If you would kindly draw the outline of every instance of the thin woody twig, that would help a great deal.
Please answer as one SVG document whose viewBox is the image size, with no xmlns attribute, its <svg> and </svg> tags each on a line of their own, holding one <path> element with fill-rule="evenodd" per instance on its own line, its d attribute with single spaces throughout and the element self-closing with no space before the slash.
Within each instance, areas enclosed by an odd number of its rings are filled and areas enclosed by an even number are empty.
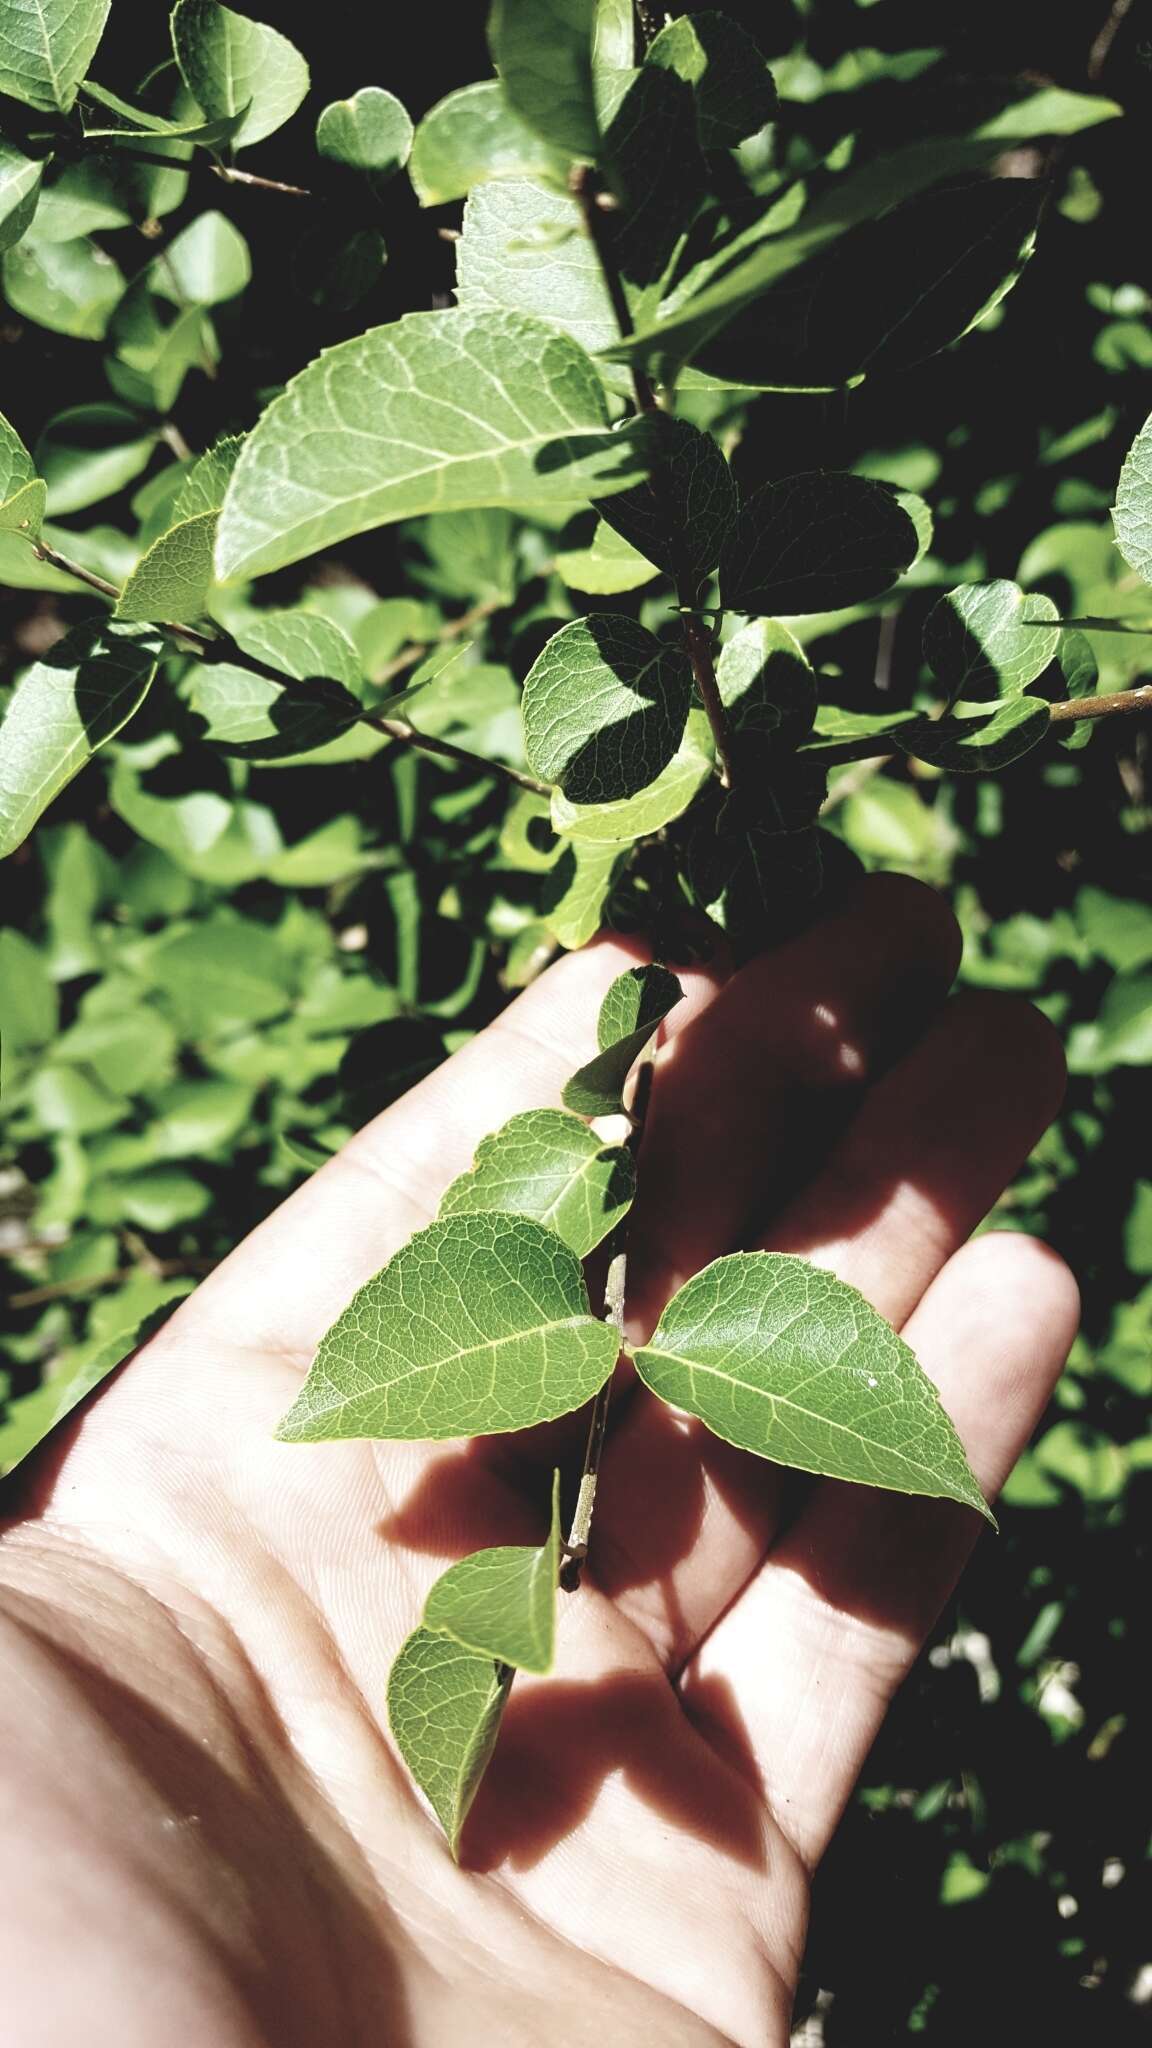
<svg viewBox="0 0 1152 2048">
<path fill-rule="evenodd" d="M 577 1591 L 588 1550 L 600 1467 L 612 1395 L 614 1372 L 593 1399 L 576 1506 L 564 1551 L 560 1582 L 564 1591 Z M 627 1272 L 628 1218 L 624 1218 L 608 1240 L 608 1266 L 604 1290 L 605 1320 L 617 1331 L 620 1352 L 624 1350 L 624 1325 Z M 652 1085 L 654 1048 L 649 1048 L 639 1069 L 630 1113 L 632 1126 L 627 1143 L 628 1152 L 635 1163 L 641 1144 Z"/>
</svg>

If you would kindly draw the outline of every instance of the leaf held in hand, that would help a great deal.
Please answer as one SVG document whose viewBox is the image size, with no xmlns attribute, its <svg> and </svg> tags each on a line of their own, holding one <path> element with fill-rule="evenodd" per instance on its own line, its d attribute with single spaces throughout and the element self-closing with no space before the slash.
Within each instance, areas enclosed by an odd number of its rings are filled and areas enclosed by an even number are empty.
<svg viewBox="0 0 1152 2048">
<path fill-rule="evenodd" d="M 389 1722 L 402 1758 L 439 1819 L 455 1858 L 466 1818 L 494 1748 L 513 1673 L 488 1655 L 466 1649 L 446 1635 L 421 1627 L 408 1636 L 390 1670 L 387 1698 Z"/>
<path fill-rule="evenodd" d="M 580 1259 L 586 1257 L 626 1214 L 635 1193 L 635 1169 L 626 1147 L 602 1143 L 578 1116 L 551 1108 L 522 1112 L 480 1142 L 473 1166 L 450 1185 L 441 1201 L 441 1216 L 497 1210 L 533 1218 L 554 1231 Z"/>
<path fill-rule="evenodd" d="M 649 1343 L 635 1351 L 636 1371 L 659 1398 L 696 1416 L 723 1439 L 787 1467 L 893 1490 L 957 1500 L 993 1520 L 935 1388 L 906 1344 L 854 1288 L 793 1255 L 756 1252 L 720 1257 L 680 1289 L 666 1308 Z"/>
<path fill-rule="evenodd" d="M 633 1065 L 667 1014 L 683 998 L 684 991 L 676 976 L 658 964 L 629 969 L 612 983 L 602 1003 L 597 1030 L 599 1053 L 570 1079 L 563 1091 L 564 1104 L 581 1116 L 593 1117 L 617 1113 L 623 1108 L 622 1090 Z"/>
<path fill-rule="evenodd" d="M 462 1558 L 436 1581 L 425 1604 L 424 1626 L 450 1636 L 463 1647 L 519 1669 L 545 1674 L 553 1664 L 555 1640 L 555 1614 L 561 1535 L 560 1525 L 559 1472 L 554 1475 L 549 1533 L 543 1546 L 504 1546 L 485 1549 Z"/>
<path fill-rule="evenodd" d="M 591 1314 L 580 1262 L 553 1232 L 528 1217 L 476 1214 L 450 1216 L 417 1233 L 353 1299 L 322 1340 L 306 1382 L 277 1432 L 283 1441 L 371 1438 L 435 1439 L 518 1430 L 572 1411 L 593 1396 L 614 1368 L 616 1334 Z"/>
</svg>

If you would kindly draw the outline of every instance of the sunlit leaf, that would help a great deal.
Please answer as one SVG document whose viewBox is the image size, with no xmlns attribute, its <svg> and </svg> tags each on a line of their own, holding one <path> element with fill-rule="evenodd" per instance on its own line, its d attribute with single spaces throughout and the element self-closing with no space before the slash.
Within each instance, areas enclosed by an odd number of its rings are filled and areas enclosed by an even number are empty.
<svg viewBox="0 0 1152 2048">
<path fill-rule="evenodd" d="M 717 1259 L 680 1289 L 667 1306 L 649 1343 L 635 1351 L 636 1371 L 659 1398 L 700 1418 L 716 1435 L 777 1463 L 858 1483 L 961 1501 L 992 1519 L 939 1395 L 909 1348 L 854 1288 L 791 1254 L 740 1253 Z"/>
<path fill-rule="evenodd" d="M 444 1634 L 420 1627 L 408 1637 L 391 1668 L 388 1684 L 388 1721 L 404 1762 L 431 1805 L 456 1856 L 464 1822 L 494 1748 L 513 1672 L 482 1653 L 467 1650 Z"/>
<path fill-rule="evenodd" d="M 464 1647 L 516 1668 L 542 1673 L 549 1671 L 554 1658 L 555 1614 L 560 1548 L 559 1475 L 554 1477 L 549 1534 L 541 1547 L 507 1546 L 482 1550 L 461 1559 L 436 1581 L 425 1602 L 424 1627 L 446 1634 Z"/>
<path fill-rule="evenodd" d="M 19 242 L 32 223 L 37 208 L 44 168 L 43 162 L 26 156 L 12 144 L 0 138 L 0 254 Z"/>
<path fill-rule="evenodd" d="M 1013 581 L 1000 581 L 960 586 L 940 599 L 924 623 L 923 654 L 949 698 L 988 699 L 1017 696 L 1042 674 L 1058 650 L 1060 639 L 1057 607 L 1048 596 L 1024 593 Z"/>
<path fill-rule="evenodd" d="M 426 114 L 416 129 L 409 167 L 413 186 L 422 205 L 436 205 L 465 197 L 474 186 L 495 179 L 548 177 L 564 186 L 569 160 L 567 153 L 553 148 L 517 115 L 498 80 L 486 80 L 449 94 Z"/>
<path fill-rule="evenodd" d="M 627 970 L 612 983 L 602 1003 L 597 1025 L 598 1054 L 568 1081 L 561 1096 L 566 1106 L 581 1116 L 595 1117 L 619 1112 L 623 1108 L 622 1090 L 633 1065 L 672 1008 L 682 999 L 684 992 L 676 976 L 658 964 Z"/>
<path fill-rule="evenodd" d="M 596 1392 L 616 1363 L 616 1333 L 591 1315 L 580 1262 L 554 1233 L 530 1218 L 474 1214 L 448 1217 L 417 1233 L 355 1297 L 322 1340 L 304 1387 L 277 1431 L 282 1440 L 297 1442 L 346 1437 L 438 1438 L 521 1429 L 578 1408 Z"/>
<path fill-rule="evenodd" d="M 232 117 L 248 109 L 232 140 L 235 148 L 252 146 L 280 128 L 297 109 L 309 88 L 309 67 L 295 46 L 275 29 L 210 0 L 178 0 L 171 17 L 172 42 L 180 72 L 190 92 L 209 118 Z"/>
<path fill-rule="evenodd" d="M 44 810 L 98 749 L 123 726 L 146 697 L 163 644 L 155 635 L 100 620 L 79 625 L 23 674 L 11 698 L 0 732 L 0 855 L 11 853 L 27 836 Z"/>
<path fill-rule="evenodd" d="M 333 102 L 323 110 L 317 121 L 316 140 L 319 153 L 358 170 L 372 172 L 376 183 L 400 170 L 407 161 L 413 142 L 413 124 L 401 102 L 390 92 L 371 85 L 361 89 L 349 98 Z"/>
<path fill-rule="evenodd" d="M 549 641 L 526 678 L 523 701 L 525 741 L 529 763 L 537 774 L 554 783 L 575 803 L 603 803 L 629 797 L 653 781 L 673 758 L 683 734 L 692 690 L 692 670 L 681 647 L 659 641 L 634 621 L 618 614 L 594 614 L 566 625 Z"/>
<path fill-rule="evenodd" d="M 0 10 L 0 90 L 36 109 L 68 113 L 107 23 L 111 0 L 4 0 Z"/>
<path fill-rule="evenodd" d="M 559 1110 L 540 1109 L 519 1114 L 480 1142 L 473 1166 L 449 1186 L 442 1199 L 439 1214 L 445 1216 L 493 1210 L 532 1217 L 555 1232 L 581 1259 L 587 1256 L 627 1212 L 634 1195 L 635 1175 L 630 1153 L 623 1146 L 603 1144 L 579 1117 Z"/>
<path fill-rule="evenodd" d="M 511 502 L 566 506 L 636 482 L 646 466 L 630 434 L 610 434 L 604 389 L 589 359 L 567 338 L 513 314 L 458 311 L 412 315 L 341 344 L 312 364 L 269 406 L 248 438 L 222 513 L 217 546 L 217 571 L 223 579 L 266 572 L 376 525 L 426 512 Z"/>
<path fill-rule="evenodd" d="M 1130 447 L 1121 470 L 1112 514 L 1117 545 L 1124 558 L 1145 583 L 1152 583 L 1152 416 L 1143 426 Z"/>
<path fill-rule="evenodd" d="M 596 0 L 494 0 L 489 19 L 489 38 L 494 62 L 510 105 L 523 120 L 553 146 L 574 157 L 594 158 L 599 140 L 592 62 Z"/>
</svg>

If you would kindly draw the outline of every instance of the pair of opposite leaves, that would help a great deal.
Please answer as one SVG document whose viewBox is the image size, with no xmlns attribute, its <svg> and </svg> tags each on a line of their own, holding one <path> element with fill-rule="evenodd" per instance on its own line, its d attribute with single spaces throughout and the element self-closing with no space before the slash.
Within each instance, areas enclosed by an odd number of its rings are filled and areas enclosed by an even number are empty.
<svg viewBox="0 0 1152 2048">
<path fill-rule="evenodd" d="M 636 1188 L 630 1151 L 602 1141 L 583 1119 L 619 1112 L 629 1070 L 683 991 L 667 969 L 632 968 L 612 983 L 599 1014 L 597 1055 L 567 1082 L 563 1110 L 525 1111 L 481 1142 L 472 1168 L 448 1187 L 438 1220 L 416 1234 L 354 1298 L 323 1339 L 307 1380 L 277 1434 L 291 1442 L 344 1438 L 445 1438 L 516 1430 L 569 1413 L 591 1399 L 614 1371 L 620 1348 L 616 1327 L 593 1316 L 580 1261 L 624 1218 Z M 715 1260 L 678 1291 L 633 1360 L 649 1390 L 738 1447 L 804 1471 L 959 1501 L 989 1514 L 954 1429 L 913 1353 L 856 1290 L 792 1255 L 740 1252 Z M 560 1546 L 558 1474 L 544 1546 L 483 1549 L 451 1566 L 432 1587 L 422 1622 L 401 1647 L 389 1680 L 389 1714 L 397 1745 L 457 1851 L 463 1823 L 492 1752 L 515 1669 L 546 1673 L 552 1664 Z"/>
</svg>

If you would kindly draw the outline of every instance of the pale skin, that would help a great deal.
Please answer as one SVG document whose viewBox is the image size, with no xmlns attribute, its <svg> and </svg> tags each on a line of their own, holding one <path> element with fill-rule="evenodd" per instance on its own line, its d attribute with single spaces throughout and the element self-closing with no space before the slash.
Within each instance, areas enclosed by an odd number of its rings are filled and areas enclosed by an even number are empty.
<svg viewBox="0 0 1152 2048">
<path fill-rule="evenodd" d="M 383 1714 L 388 1667 L 433 1578 L 466 1549 L 541 1536 L 553 1457 L 578 1471 L 582 1424 L 466 1445 L 278 1444 L 272 1436 L 323 1331 L 351 1294 L 421 1224 L 484 1133 L 519 1109 L 556 1103 L 565 1077 L 592 1049 L 599 996 L 632 954 L 608 941 L 553 967 L 465 1051 L 366 1129 L 221 1266 L 10 1491 L 0 1562 L 0 1964 L 7 2048 L 443 2048 L 580 2048 L 783 2048 L 804 1939 L 809 1885 L 882 1717 L 980 1533 L 972 1511 L 782 1473 L 723 1446 L 621 1381 L 583 1590 L 563 1597 L 555 1673 L 516 1684 L 500 1748 L 466 1831 L 460 1869 L 396 1758 Z M 731 978 L 694 971 L 659 1056 L 631 1259 L 630 1330 L 638 1336 L 681 1278 L 741 1243 L 806 1253 L 859 1287 L 904 1333 L 939 1386 L 986 1492 L 996 1492 L 1042 1410 L 1076 1328 L 1075 1284 L 1054 1254 L 1012 1232 L 965 1242 L 1060 1104 L 1063 1065 L 1050 1027 L 1016 999 L 947 994 L 959 947 L 949 912 L 919 884 L 883 877 L 802 940 Z"/>
</svg>

